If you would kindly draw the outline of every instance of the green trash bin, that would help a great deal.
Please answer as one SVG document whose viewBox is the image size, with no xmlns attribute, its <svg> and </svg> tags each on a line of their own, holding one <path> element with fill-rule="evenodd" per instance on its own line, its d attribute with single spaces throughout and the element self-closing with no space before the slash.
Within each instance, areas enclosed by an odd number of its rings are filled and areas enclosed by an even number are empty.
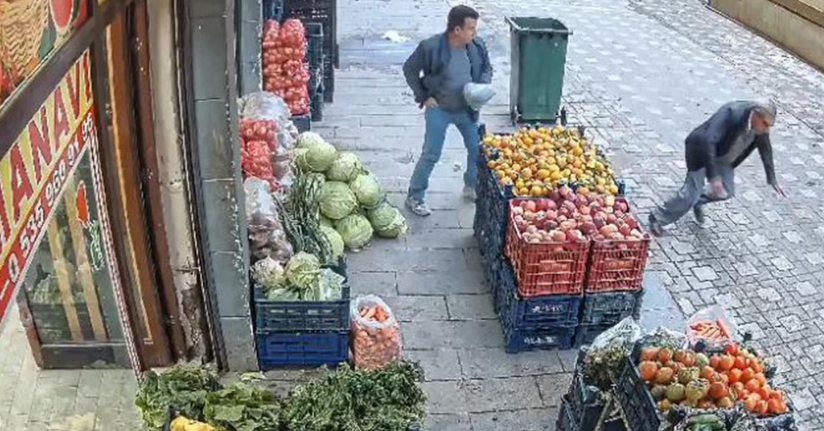
<svg viewBox="0 0 824 431">
<path fill-rule="evenodd" d="M 568 39 L 572 32 L 560 21 L 550 18 L 520 17 L 506 17 L 511 30 L 511 57 L 510 112 L 514 122 L 523 123 L 555 122 L 559 118 Z"/>
</svg>

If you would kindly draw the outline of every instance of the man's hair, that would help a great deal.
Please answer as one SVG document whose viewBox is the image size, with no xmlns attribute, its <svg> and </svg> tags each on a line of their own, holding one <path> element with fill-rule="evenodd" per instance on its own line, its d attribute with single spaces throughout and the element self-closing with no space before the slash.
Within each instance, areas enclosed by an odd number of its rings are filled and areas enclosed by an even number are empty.
<svg viewBox="0 0 824 431">
<path fill-rule="evenodd" d="M 755 112 L 762 117 L 769 117 L 773 121 L 775 121 L 777 114 L 777 107 L 774 101 L 770 99 L 766 100 L 756 102 Z"/>
<path fill-rule="evenodd" d="M 448 16 L 447 32 L 452 32 L 455 28 L 463 26 L 466 19 L 479 19 L 479 13 L 471 7 L 463 5 L 459 5 L 452 8 L 449 13 Z"/>
</svg>

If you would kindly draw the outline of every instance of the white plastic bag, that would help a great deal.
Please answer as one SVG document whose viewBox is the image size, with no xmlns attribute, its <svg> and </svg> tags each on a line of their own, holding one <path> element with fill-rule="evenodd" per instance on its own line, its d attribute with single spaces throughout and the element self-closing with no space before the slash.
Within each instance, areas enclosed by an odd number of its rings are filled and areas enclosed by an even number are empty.
<svg viewBox="0 0 824 431">
<path fill-rule="evenodd" d="M 244 181 L 245 203 L 247 218 L 247 228 L 251 254 L 254 259 L 261 259 L 269 257 L 280 263 L 286 262 L 293 254 L 293 250 L 280 220 L 274 200 L 269 191 L 269 184 L 265 181 L 255 178 L 249 178 Z"/>
<path fill-rule="evenodd" d="M 723 309 L 717 305 L 712 306 L 701 310 L 692 315 L 687 322 L 686 332 L 691 346 L 695 346 L 699 340 L 703 340 L 709 348 L 721 348 L 728 342 L 733 341 L 737 332 L 737 326 Z"/>
<path fill-rule="evenodd" d="M 631 352 L 634 345 L 642 336 L 642 330 L 639 324 L 631 317 L 627 317 L 619 323 L 603 332 L 595 338 L 590 348 L 590 351 L 616 346 L 620 346 Z"/>
<path fill-rule="evenodd" d="M 464 86 L 463 93 L 465 100 L 470 107 L 475 110 L 479 110 L 494 97 L 495 92 L 491 84 L 485 84 L 469 83 Z"/>
<path fill-rule="evenodd" d="M 399 325 L 388 305 L 378 297 L 373 295 L 359 297 L 351 302 L 350 317 L 352 328 L 352 337 L 353 361 L 356 367 L 369 370 L 382 368 L 401 359 L 401 339 Z"/>
</svg>

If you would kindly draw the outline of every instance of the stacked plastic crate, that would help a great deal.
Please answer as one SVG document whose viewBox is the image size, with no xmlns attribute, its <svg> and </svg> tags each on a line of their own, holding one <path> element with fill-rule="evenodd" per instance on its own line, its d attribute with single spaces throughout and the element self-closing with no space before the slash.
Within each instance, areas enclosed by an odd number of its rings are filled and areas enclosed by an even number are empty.
<svg viewBox="0 0 824 431">
<path fill-rule="evenodd" d="M 273 301 L 266 298 L 262 287 L 254 285 L 254 303 L 256 343 L 260 368 L 265 370 L 290 365 L 335 365 L 349 360 L 350 306 L 350 288 L 347 280 L 344 286 L 341 299 L 336 301 Z M 343 261 L 337 266 L 331 269 L 346 278 L 346 267 Z"/>
</svg>

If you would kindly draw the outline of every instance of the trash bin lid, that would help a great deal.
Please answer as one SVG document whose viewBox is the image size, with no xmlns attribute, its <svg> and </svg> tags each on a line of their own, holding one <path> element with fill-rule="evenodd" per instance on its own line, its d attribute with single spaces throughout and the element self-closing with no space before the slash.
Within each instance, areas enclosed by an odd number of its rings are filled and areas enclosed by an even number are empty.
<svg viewBox="0 0 824 431">
<path fill-rule="evenodd" d="M 556 19 L 552 18 L 524 17 L 506 17 L 505 20 L 515 32 L 555 34 L 560 35 L 570 35 L 574 33 L 565 26 L 565 25 Z"/>
</svg>

